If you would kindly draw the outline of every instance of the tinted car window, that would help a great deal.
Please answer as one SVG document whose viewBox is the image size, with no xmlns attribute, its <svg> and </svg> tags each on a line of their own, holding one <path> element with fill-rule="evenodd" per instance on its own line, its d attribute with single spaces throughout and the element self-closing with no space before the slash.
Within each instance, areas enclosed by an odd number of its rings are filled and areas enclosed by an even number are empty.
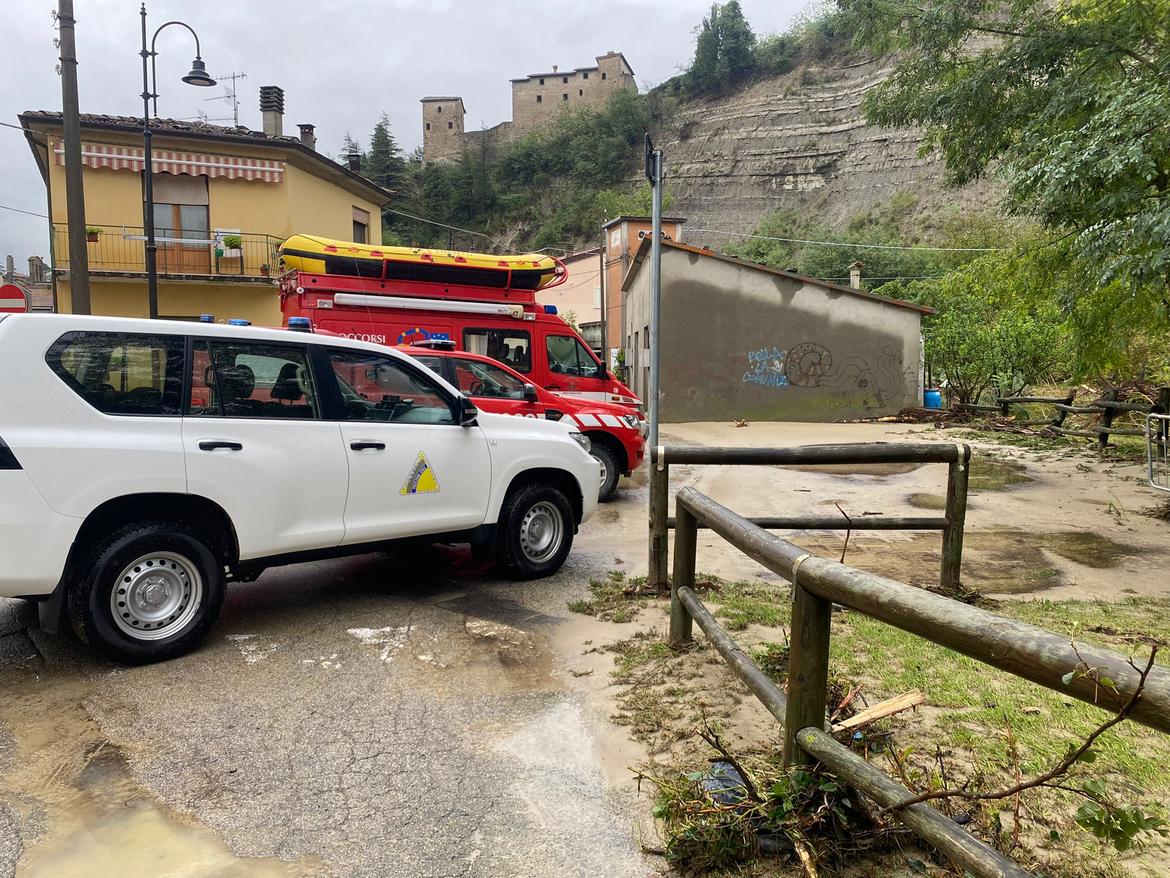
<svg viewBox="0 0 1170 878">
<path fill-rule="evenodd" d="M 464 349 L 469 352 L 489 357 L 503 363 L 518 372 L 527 373 L 531 371 L 531 338 L 529 332 L 520 330 L 468 329 L 464 331 Z"/>
<path fill-rule="evenodd" d="M 495 364 L 463 358 L 453 358 L 457 383 L 460 389 L 471 396 L 515 400 L 523 400 L 525 383 Z"/>
<path fill-rule="evenodd" d="M 408 367 L 397 359 L 370 353 L 330 351 L 330 362 L 339 386 L 347 420 L 381 421 L 428 424 L 455 424 L 456 420 L 449 399 L 429 377 Z"/>
<path fill-rule="evenodd" d="M 47 363 L 65 383 L 95 409 L 111 415 L 179 415 L 182 390 L 183 356 L 183 338 L 178 336 L 126 333 L 72 332 L 65 335 L 54 344 L 46 356 Z"/>
<path fill-rule="evenodd" d="M 191 391 L 188 412 L 193 415 L 245 418 L 306 419 L 319 417 L 317 394 L 304 349 L 298 346 L 243 342 L 196 341 L 193 345 Z"/>
</svg>

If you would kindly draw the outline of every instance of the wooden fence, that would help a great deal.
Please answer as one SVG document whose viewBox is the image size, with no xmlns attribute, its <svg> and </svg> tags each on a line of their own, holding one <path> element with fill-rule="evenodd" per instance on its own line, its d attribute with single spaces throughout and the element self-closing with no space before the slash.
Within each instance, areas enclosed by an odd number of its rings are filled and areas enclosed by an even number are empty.
<svg viewBox="0 0 1170 878">
<path fill-rule="evenodd" d="M 851 519 L 838 516 L 808 516 L 762 517 L 749 519 L 754 525 L 771 530 L 936 530 L 942 532 L 941 588 L 951 592 L 957 591 L 960 583 L 963 538 L 968 488 L 970 449 L 966 444 L 918 443 L 845 443 L 784 448 L 741 448 L 682 446 L 661 446 L 651 449 L 650 489 L 650 547 L 648 585 L 664 594 L 667 588 L 668 550 L 668 530 L 676 527 L 676 520 L 668 517 L 670 465 L 798 466 L 803 465 L 849 465 L 915 463 L 948 463 L 946 499 L 943 517 L 859 516 Z"/>
<path fill-rule="evenodd" d="M 1077 675 L 1066 686 L 1061 677 L 1085 665 L 1112 679 L 1121 698 L 1129 700 L 1141 682 L 1141 675 L 1125 657 L 955 600 L 816 556 L 762 528 L 688 486 L 678 491 L 670 628 L 670 643 L 679 647 L 692 640 L 692 622 L 696 622 L 729 666 L 782 725 L 784 765 L 823 764 L 842 780 L 878 803 L 956 865 L 979 878 L 1019 878 L 1030 874 L 925 802 L 899 807 L 915 795 L 836 739 L 825 730 L 831 609 L 836 603 L 1033 682 L 1094 705 L 1099 702 L 1098 684 L 1088 675 Z M 698 528 L 707 527 L 771 571 L 792 583 L 791 649 L 787 696 L 748 656 L 711 615 L 694 589 Z M 1128 718 L 1163 732 L 1170 732 L 1170 672 L 1156 667 L 1147 674 L 1140 698 Z"/>
<path fill-rule="evenodd" d="M 1109 390 L 1101 397 L 1086 405 L 1075 405 L 1076 389 L 1072 390 L 1064 397 L 1021 396 L 997 397 L 995 405 L 957 404 L 960 410 L 997 413 L 1009 418 L 1012 404 L 1039 404 L 1052 406 L 1055 411 L 1053 418 L 1013 422 L 1013 427 L 1040 427 L 1059 435 L 1076 436 L 1096 439 L 1100 448 L 1106 448 L 1111 435 L 1146 436 L 1144 427 L 1130 426 L 1114 426 L 1116 415 L 1133 412 L 1147 414 L 1154 412 L 1170 413 L 1170 388 L 1160 388 L 1158 404 L 1134 403 L 1119 399 L 1119 390 Z M 1074 429 L 1063 426 L 1069 414 L 1080 415 L 1090 414 L 1099 416 L 1099 423 L 1084 429 Z M 1010 430 L 1010 426 L 998 426 L 993 424 L 993 428 Z"/>
</svg>

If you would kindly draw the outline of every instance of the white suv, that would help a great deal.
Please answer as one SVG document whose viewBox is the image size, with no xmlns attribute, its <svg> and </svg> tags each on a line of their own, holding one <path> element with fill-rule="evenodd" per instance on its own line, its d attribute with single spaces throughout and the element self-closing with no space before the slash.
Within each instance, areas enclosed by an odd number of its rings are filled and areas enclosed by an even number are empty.
<svg viewBox="0 0 1170 878">
<path fill-rule="evenodd" d="M 53 632 L 67 614 L 79 636 L 116 661 L 143 662 L 173 657 L 196 646 L 220 613 L 226 580 L 252 580 L 268 566 L 377 549 L 391 541 L 421 537 L 444 542 L 469 542 L 479 557 L 493 556 L 519 578 L 547 576 L 562 566 L 578 526 L 595 511 L 600 475 L 585 438 L 562 423 L 479 413 L 470 401 L 438 376 L 395 350 L 350 340 L 274 329 L 63 315 L 0 315 L 0 561 L 0 595 L 39 600 L 42 626 Z"/>
</svg>

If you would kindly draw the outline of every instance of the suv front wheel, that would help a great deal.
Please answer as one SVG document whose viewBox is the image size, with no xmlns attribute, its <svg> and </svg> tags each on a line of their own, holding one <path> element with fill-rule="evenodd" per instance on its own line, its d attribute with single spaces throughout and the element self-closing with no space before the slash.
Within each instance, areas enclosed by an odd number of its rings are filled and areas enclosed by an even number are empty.
<svg viewBox="0 0 1170 878">
<path fill-rule="evenodd" d="M 68 596 L 69 613 L 76 634 L 110 659 L 134 665 L 181 656 L 198 645 L 217 618 L 223 602 L 225 590 L 223 566 L 201 535 L 184 525 L 169 521 L 147 521 L 124 526 L 107 535 L 94 546 Z"/>
<path fill-rule="evenodd" d="M 499 549 L 498 560 L 518 578 L 531 579 L 548 576 L 560 569 L 572 546 L 574 526 L 572 507 L 563 493 L 550 485 L 537 483 L 525 486 L 511 493 L 505 501 L 499 519 Z"/>
</svg>

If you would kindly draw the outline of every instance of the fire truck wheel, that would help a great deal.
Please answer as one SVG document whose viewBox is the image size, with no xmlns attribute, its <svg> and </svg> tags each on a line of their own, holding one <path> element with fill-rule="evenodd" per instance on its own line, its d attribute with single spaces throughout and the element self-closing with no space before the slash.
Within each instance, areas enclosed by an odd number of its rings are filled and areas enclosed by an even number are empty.
<svg viewBox="0 0 1170 878">
<path fill-rule="evenodd" d="M 599 494 L 599 502 L 606 502 L 612 499 L 616 493 L 620 474 L 614 453 L 607 446 L 595 441 L 592 445 L 590 453 L 598 461 L 602 468 L 601 484 Z"/>
<path fill-rule="evenodd" d="M 196 647 L 217 619 L 225 595 L 224 568 L 201 534 L 177 522 L 158 520 L 128 524 L 99 539 L 93 546 L 67 596 L 69 616 L 77 635 L 111 660 L 129 664 L 142 664 L 177 657 Z"/>
<path fill-rule="evenodd" d="M 570 503 L 561 491 L 548 484 L 535 483 L 521 487 L 510 494 L 505 501 L 499 517 L 499 562 L 518 579 L 534 579 L 551 575 L 560 569 L 572 546 L 574 517 Z"/>
</svg>

